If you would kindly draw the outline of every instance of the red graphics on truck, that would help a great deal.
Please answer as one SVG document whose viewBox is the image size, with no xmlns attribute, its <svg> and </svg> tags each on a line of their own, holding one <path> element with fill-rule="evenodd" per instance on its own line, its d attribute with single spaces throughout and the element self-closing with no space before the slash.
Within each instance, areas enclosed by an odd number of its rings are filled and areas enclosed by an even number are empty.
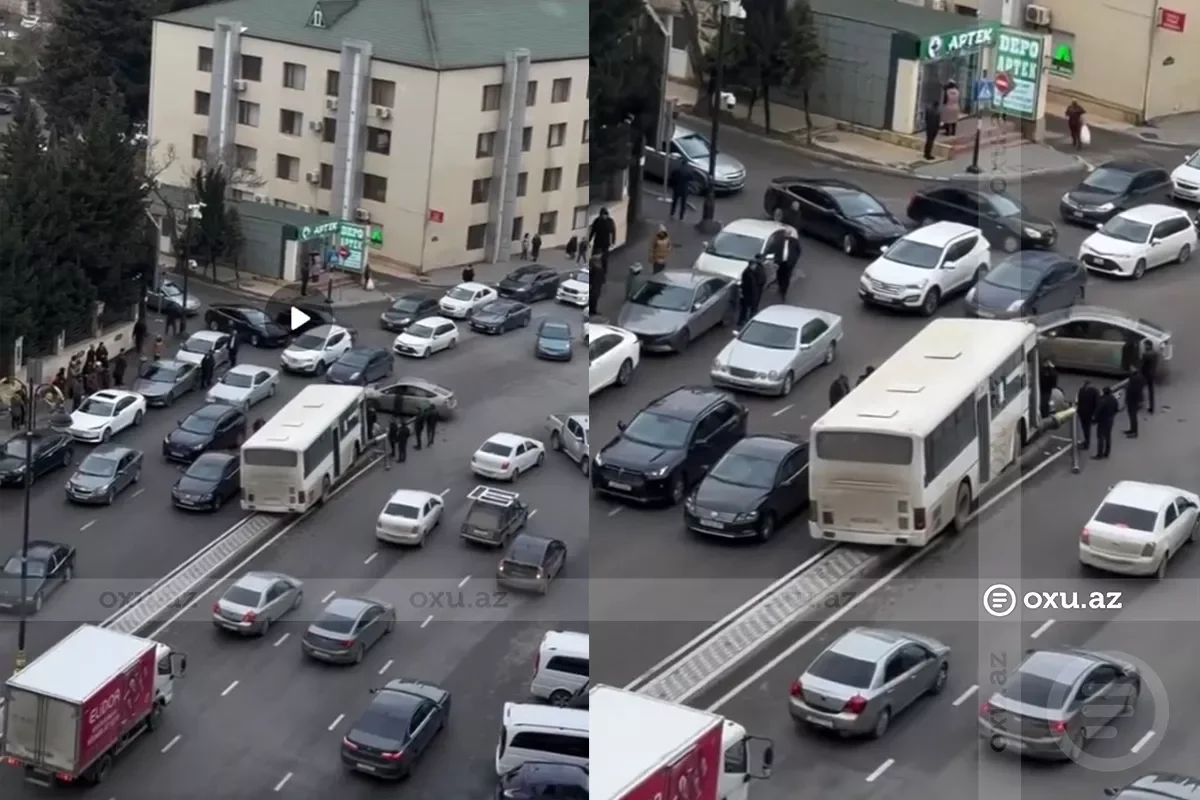
<svg viewBox="0 0 1200 800">
<path fill-rule="evenodd" d="M 86 767 L 107 750 L 135 723 L 148 714 L 154 701 L 157 662 L 156 649 L 151 647 L 146 650 L 133 665 L 112 680 L 82 705 L 80 729 L 79 764 L 81 769 Z"/>
<path fill-rule="evenodd" d="M 722 726 L 718 724 L 705 732 L 681 758 L 650 775 L 638 786 L 625 793 L 622 800 L 717 800 L 722 759 Z"/>
</svg>

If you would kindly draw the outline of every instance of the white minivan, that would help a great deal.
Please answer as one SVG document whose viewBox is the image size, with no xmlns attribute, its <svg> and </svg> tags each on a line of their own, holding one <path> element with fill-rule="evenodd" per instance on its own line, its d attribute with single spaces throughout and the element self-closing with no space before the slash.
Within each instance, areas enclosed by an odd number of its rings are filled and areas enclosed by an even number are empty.
<svg viewBox="0 0 1200 800">
<path fill-rule="evenodd" d="M 588 683 L 590 666 L 588 634 L 569 631 L 547 631 L 539 647 L 530 688 L 530 692 L 533 696 L 559 706 L 565 706 L 577 691 Z"/>
<path fill-rule="evenodd" d="M 581 709 L 559 708 L 536 704 L 510 703 L 504 705 L 502 726 L 495 756 L 496 775 L 501 776 L 527 762 L 559 762 L 589 768 L 589 712 Z"/>
</svg>

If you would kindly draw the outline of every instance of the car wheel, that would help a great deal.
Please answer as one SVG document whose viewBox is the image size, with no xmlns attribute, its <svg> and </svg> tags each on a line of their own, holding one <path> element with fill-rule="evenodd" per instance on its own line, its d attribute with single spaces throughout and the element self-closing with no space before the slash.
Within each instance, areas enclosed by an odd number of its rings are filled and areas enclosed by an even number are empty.
<svg viewBox="0 0 1200 800">
<path fill-rule="evenodd" d="M 138 483 L 140 480 L 141 473 L 140 469 L 136 470 L 132 478 L 132 483 Z"/>
<path fill-rule="evenodd" d="M 830 365 L 836 360 L 837 354 L 837 344 L 836 341 L 831 343 L 824 356 L 822 364 L 824 366 Z"/>
<path fill-rule="evenodd" d="M 986 275 L 988 271 L 988 265 L 984 264 L 977 268 L 972 281 L 972 285 L 978 285 Z"/>
<path fill-rule="evenodd" d="M 850 234 L 845 234 L 842 239 L 842 250 L 847 255 L 853 256 L 858 254 L 861 244 L 857 236 Z"/>
<path fill-rule="evenodd" d="M 890 709 L 885 707 L 879 714 L 870 735 L 873 738 L 878 739 L 884 736 L 890 726 L 891 713 Z"/>
<path fill-rule="evenodd" d="M 256 334 L 252 334 L 250 338 L 250 344 L 255 347 L 259 347 L 261 345 L 261 341 L 260 337 Z"/>
<path fill-rule="evenodd" d="M 447 344 L 447 349 L 453 349 L 457 346 L 458 342 L 458 337 L 453 337 L 455 338 L 450 339 L 448 346 Z"/>
<path fill-rule="evenodd" d="M 970 521 L 972 501 L 970 485 L 965 479 L 959 486 L 956 498 L 954 515 L 951 526 L 954 533 L 963 533 Z"/>
<path fill-rule="evenodd" d="M 1135 712 L 1140 696 L 1140 690 L 1141 686 L 1140 681 L 1135 681 L 1131 686 L 1125 702 L 1125 715 L 1130 716 Z"/>
<path fill-rule="evenodd" d="M 550 694 L 549 701 L 551 705 L 559 707 L 566 707 L 570 702 L 572 695 L 570 692 L 562 689 L 557 689 Z"/>
<path fill-rule="evenodd" d="M 948 680 L 948 664 L 943 663 L 940 667 L 933 683 L 930 689 L 930 694 L 936 695 L 941 693 L 947 684 Z"/>
<path fill-rule="evenodd" d="M 69 466 L 72 462 L 73 456 L 72 452 L 69 450 L 64 450 L 62 460 L 62 466 L 65 467 Z"/>
<path fill-rule="evenodd" d="M 270 628 L 271 622 L 269 617 L 264 617 L 260 628 L 258 632 L 258 636 L 265 637 L 268 633 Z"/>
<path fill-rule="evenodd" d="M 783 222 L 784 216 L 784 212 L 782 208 L 777 206 L 772 210 L 770 215 L 773 221 L 778 222 Z"/>
<path fill-rule="evenodd" d="M 1015 236 L 1006 236 L 1002 243 L 1002 249 L 1008 254 L 1015 253 L 1019 248 L 1020 242 Z"/>
<path fill-rule="evenodd" d="M 115 500 L 115 490 L 111 488 L 107 492 L 105 496 L 105 505 L 110 506 L 114 504 Z"/>
<path fill-rule="evenodd" d="M 676 354 L 681 355 L 686 353 L 691 342 L 691 337 L 689 331 L 685 328 L 681 333 L 677 335 L 673 348 Z"/>
<path fill-rule="evenodd" d="M 785 375 L 781 386 L 779 396 L 782 397 L 787 397 L 792 391 L 794 384 L 794 374 L 789 370 Z"/>
<path fill-rule="evenodd" d="M 292 610 L 298 609 L 302 605 L 303 599 L 303 591 L 297 593 L 293 602 L 292 606 Z"/>
<path fill-rule="evenodd" d="M 766 513 L 761 516 L 757 527 L 756 534 L 757 539 L 761 542 L 766 542 L 771 539 L 775 531 L 775 520 L 772 514 Z"/>
<path fill-rule="evenodd" d="M 1168 562 L 1171 554 L 1169 553 L 1164 554 L 1157 567 L 1154 574 L 1155 579 L 1161 581 L 1167 576 Z"/>
<path fill-rule="evenodd" d="M 317 362 L 316 369 L 316 374 L 319 376 L 324 375 L 327 370 L 328 366 L 323 360 Z"/>
<path fill-rule="evenodd" d="M 1146 271 L 1147 265 L 1145 259 L 1140 259 L 1136 264 L 1131 277 L 1134 280 L 1138 280 L 1142 278 Z"/>
<path fill-rule="evenodd" d="M 74 566 L 71 564 L 69 564 L 64 568 L 63 577 L 64 582 L 69 581 L 73 578 L 73 574 Z"/>
<path fill-rule="evenodd" d="M 1182 264 L 1186 263 L 1190 260 L 1192 252 L 1191 250 L 1191 246 L 1185 244 L 1181 249 L 1177 259 L 1178 263 Z"/>
<path fill-rule="evenodd" d="M 682 502 L 685 492 L 685 485 L 683 476 L 681 472 L 677 472 L 670 482 L 669 501 L 671 506 L 675 506 Z"/>
<path fill-rule="evenodd" d="M 431 348 L 426 347 L 423 351 L 421 355 L 421 358 L 428 358 L 431 354 Z"/>
<path fill-rule="evenodd" d="M 1187 541 L 1189 543 L 1195 543 L 1200 525 L 1200 516 L 1192 524 Z"/>
<path fill-rule="evenodd" d="M 633 370 L 632 360 L 626 359 L 619 368 L 615 383 L 621 387 L 627 386 L 630 381 Z"/>
<path fill-rule="evenodd" d="M 561 436 L 558 431 L 552 431 L 550 439 L 550 445 L 553 450 L 558 451 L 562 449 Z"/>
<path fill-rule="evenodd" d="M 144 416 L 144 412 L 139 410 L 135 414 L 133 421 L 133 426 L 140 426 L 143 420 Z"/>
<path fill-rule="evenodd" d="M 387 624 L 384 631 L 385 635 L 392 633 L 395 627 L 395 620 L 390 620 Z"/>
<path fill-rule="evenodd" d="M 545 456 L 545 451 L 543 450 L 539 452 L 534 466 L 540 466 L 543 464 Z"/>
<path fill-rule="evenodd" d="M 579 466 L 582 473 L 587 478 L 590 474 L 590 457 L 585 455 L 579 462 Z"/>
<path fill-rule="evenodd" d="M 357 664 L 361 664 L 365 657 L 365 647 L 361 644 L 355 646 L 355 649 L 353 655 L 353 663 Z"/>
<path fill-rule="evenodd" d="M 941 295 L 940 289 L 936 287 L 932 287 L 927 293 L 924 301 L 921 307 L 921 312 L 924 316 L 929 317 L 935 315 L 940 305 Z"/>
<path fill-rule="evenodd" d="M 44 603 L 44 596 L 40 591 L 35 594 L 34 599 L 34 607 L 35 613 L 41 611 L 43 607 Z"/>
<path fill-rule="evenodd" d="M 112 436 L 112 432 L 111 428 L 105 428 L 102 433 L 101 438 L 102 443 L 105 443 L 109 442 Z"/>
</svg>

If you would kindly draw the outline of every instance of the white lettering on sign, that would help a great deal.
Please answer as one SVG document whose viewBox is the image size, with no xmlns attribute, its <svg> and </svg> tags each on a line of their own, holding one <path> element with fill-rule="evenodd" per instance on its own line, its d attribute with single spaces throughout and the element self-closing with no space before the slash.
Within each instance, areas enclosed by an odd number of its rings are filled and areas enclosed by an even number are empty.
<svg viewBox="0 0 1200 800">
<path fill-rule="evenodd" d="M 1003 54 L 1008 54 L 1018 58 L 1035 59 L 1040 58 L 1041 43 L 1034 39 L 1003 34 L 1000 37 L 998 51 Z"/>
<path fill-rule="evenodd" d="M 992 42 L 994 32 L 992 28 L 982 28 L 971 31 L 965 31 L 951 36 L 947 45 L 948 51 L 956 51 L 974 47 L 989 46 Z"/>
<path fill-rule="evenodd" d="M 88 719 L 89 723 L 94 725 L 115 708 L 120 703 L 122 696 L 121 688 L 118 686 L 112 694 L 103 701 L 100 705 L 89 710 Z"/>
</svg>

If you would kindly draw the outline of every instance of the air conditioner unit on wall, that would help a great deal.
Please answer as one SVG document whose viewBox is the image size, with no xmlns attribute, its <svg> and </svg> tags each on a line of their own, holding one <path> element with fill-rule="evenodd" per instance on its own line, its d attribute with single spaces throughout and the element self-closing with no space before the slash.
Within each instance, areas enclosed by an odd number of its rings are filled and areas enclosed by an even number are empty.
<svg viewBox="0 0 1200 800">
<path fill-rule="evenodd" d="M 233 80 L 233 85 L 234 91 L 238 93 L 242 93 L 246 91 L 247 87 L 247 82 L 241 79 Z"/>
<path fill-rule="evenodd" d="M 264 204 L 269 202 L 269 196 L 257 194 L 253 196 L 254 202 L 260 203 L 264 203 Z"/>
<path fill-rule="evenodd" d="M 369 222 L 371 219 L 371 214 L 367 209 L 357 208 L 355 211 L 355 219 L 359 222 Z"/>
<path fill-rule="evenodd" d="M 1026 5 L 1025 12 L 1025 19 L 1026 23 L 1035 26 L 1047 27 L 1051 25 L 1052 16 L 1050 9 L 1044 6 L 1034 4 Z"/>
<path fill-rule="evenodd" d="M 310 184 L 317 185 L 320 181 L 320 175 L 319 171 L 310 171 L 306 173 L 306 181 Z"/>
<path fill-rule="evenodd" d="M 298 208 L 301 212 L 306 213 L 313 213 L 315 208 L 311 205 L 305 204 L 301 204 Z"/>
<path fill-rule="evenodd" d="M 392 115 L 392 110 L 389 108 L 381 106 L 376 106 L 374 109 L 374 115 L 378 118 L 384 120 L 390 119 Z"/>
<path fill-rule="evenodd" d="M 324 128 L 323 121 L 318 119 L 319 120 L 310 120 L 309 125 L 309 129 L 314 132 L 319 134 L 322 133 Z"/>
<path fill-rule="evenodd" d="M 933 10 L 938 11 L 947 11 L 947 4 L 946 0 L 932 0 L 931 6 Z"/>
<path fill-rule="evenodd" d="M 325 102 L 325 106 L 327 111 L 336 111 L 338 107 L 338 102 L 336 97 L 327 97 Z"/>
</svg>

